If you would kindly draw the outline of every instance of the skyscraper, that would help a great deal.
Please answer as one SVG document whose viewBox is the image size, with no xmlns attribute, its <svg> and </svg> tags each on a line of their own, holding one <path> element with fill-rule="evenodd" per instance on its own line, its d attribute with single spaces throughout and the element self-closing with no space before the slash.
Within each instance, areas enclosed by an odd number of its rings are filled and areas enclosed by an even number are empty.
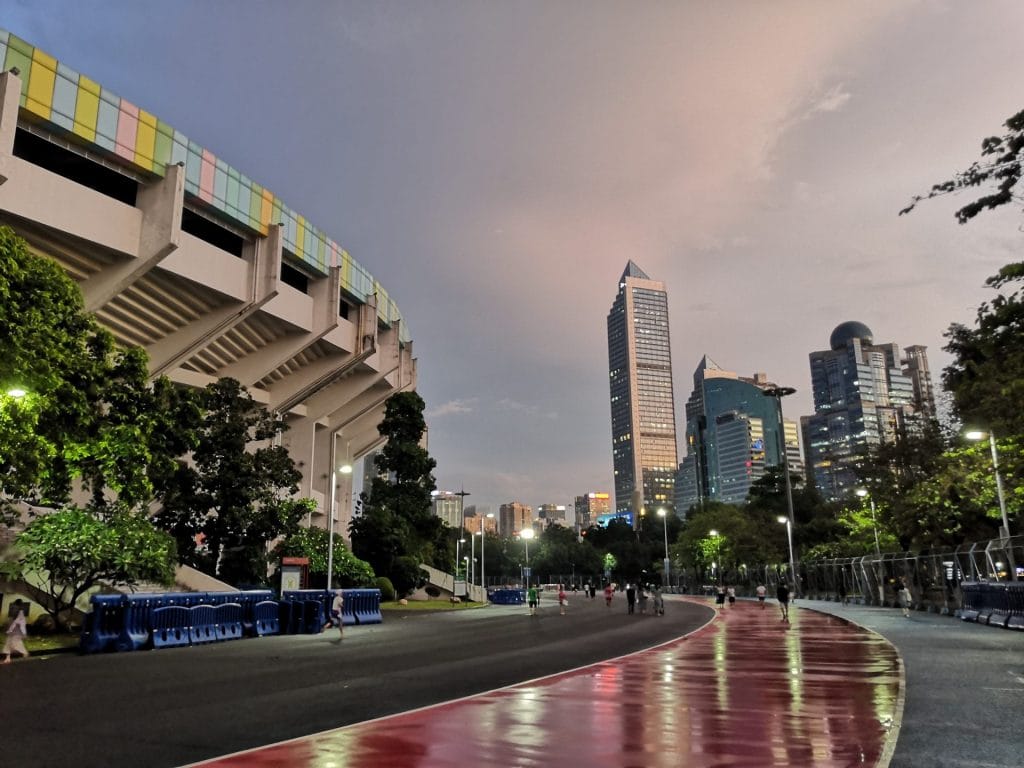
<svg viewBox="0 0 1024 768">
<path fill-rule="evenodd" d="M 633 262 L 629 261 L 619 281 L 618 292 L 607 318 L 612 445 L 615 491 L 615 511 L 620 514 L 631 514 L 634 527 L 645 505 L 652 508 L 672 505 L 677 454 L 667 294 L 663 283 L 651 279 Z"/>
<path fill-rule="evenodd" d="M 905 429 L 912 429 L 922 417 L 934 415 L 935 407 L 925 346 L 911 346 L 906 349 L 906 358 L 902 359 L 896 343 L 874 345 L 872 331 L 862 323 L 850 320 L 835 327 L 830 338 L 830 349 L 809 353 L 815 414 L 801 419 L 809 471 L 813 481 L 825 498 L 836 499 L 847 495 L 856 488 L 857 480 L 853 468 L 860 455 L 867 449 L 896 440 Z"/>
<path fill-rule="evenodd" d="M 725 370 L 705 355 L 693 374 L 694 388 L 686 403 L 686 455 L 677 472 L 677 508 L 682 515 L 693 505 L 708 500 L 737 504 L 745 502 L 751 486 L 764 474 L 766 467 L 781 466 L 781 451 L 784 444 L 791 473 L 803 472 L 796 422 L 787 421 L 780 426 L 776 401 L 764 395 L 763 390 L 771 385 L 764 373 L 756 373 L 750 378 L 738 376 L 735 372 Z"/>
</svg>

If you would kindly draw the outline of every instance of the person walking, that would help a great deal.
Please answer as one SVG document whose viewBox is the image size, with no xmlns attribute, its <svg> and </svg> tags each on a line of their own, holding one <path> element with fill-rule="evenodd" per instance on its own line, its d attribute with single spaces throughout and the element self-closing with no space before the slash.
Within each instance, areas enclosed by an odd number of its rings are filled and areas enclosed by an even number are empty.
<svg viewBox="0 0 1024 768">
<path fill-rule="evenodd" d="M 527 599 L 530 615 L 536 615 L 536 613 L 538 602 L 538 593 L 536 587 L 530 586 L 527 592 Z"/>
<path fill-rule="evenodd" d="M 639 590 L 639 605 L 641 614 L 646 614 L 649 598 L 646 585 L 640 585 Z"/>
<path fill-rule="evenodd" d="M 763 584 L 759 584 L 756 589 L 756 594 L 762 610 L 764 610 L 766 601 L 766 588 Z"/>
<path fill-rule="evenodd" d="M 636 601 L 636 589 L 635 585 L 631 583 L 627 583 L 625 591 L 626 592 L 627 606 L 627 614 L 634 614 Z"/>
<path fill-rule="evenodd" d="M 604 587 L 604 595 L 607 609 L 611 607 L 614 594 L 614 588 L 610 582 Z"/>
<path fill-rule="evenodd" d="M 342 589 L 335 590 L 331 605 L 330 612 L 331 623 L 339 629 L 339 641 L 343 639 L 343 611 L 344 599 Z"/>
<path fill-rule="evenodd" d="M 910 591 L 905 577 L 901 576 L 897 585 L 897 595 L 899 605 L 905 618 L 910 618 L 909 608 L 910 604 Z"/>
<path fill-rule="evenodd" d="M 847 591 L 845 583 L 840 583 L 838 587 L 838 594 L 841 605 L 847 605 L 848 602 Z"/>
<path fill-rule="evenodd" d="M 716 592 L 716 604 L 720 605 L 724 608 L 726 600 L 726 590 L 724 585 L 718 585 Z"/>
<path fill-rule="evenodd" d="M 789 623 L 789 612 L 790 590 L 788 585 L 785 581 L 781 581 L 777 589 L 777 597 L 782 615 L 782 621 Z"/>
<path fill-rule="evenodd" d="M 560 585 L 559 590 L 558 597 L 560 609 L 560 615 L 565 615 L 568 603 L 567 595 L 564 589 L 564 585 Z"/>
<path fill-rule="evenodd" d="M 653 592 L 653 610 L 655 615 L 662 616 L 664 615 L 664 601 L 662 592 L 660 586 L 655 586 Z"/>
<path fill-rule="evenodd" d="M 2 653 L 3 659 L 2 664 L 10 664 L 13 652 L 25 657 L 29 655 L 24 643 L 24 639 L 27 635 L 27 624 L 25 612 L 25 603 L 17 598 L 12 605 L 15 616 L 8 628 L 5 642 Z"/>
<path fill-rule="evenodd" d="M 730 606 L 734 606 L 736 598 L 735 587 L 730 586 L 726 589 L 728 600 Z"/>
</svg>

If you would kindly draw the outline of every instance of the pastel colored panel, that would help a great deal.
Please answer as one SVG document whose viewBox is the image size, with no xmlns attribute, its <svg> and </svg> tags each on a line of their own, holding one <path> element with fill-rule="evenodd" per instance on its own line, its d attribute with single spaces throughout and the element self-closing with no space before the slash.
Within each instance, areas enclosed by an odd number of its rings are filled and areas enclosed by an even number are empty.
<svg viewBox="0 0 1024 768">
<path fill-rule="evenodd" d="M 138 107 L 122 99 L 120 104 L 116 134 L 115 154 L 134 162 L 135 152 L 135 146 L 138 130 Z"/>
<path fill-rule="evenodd" d="M 56 76 L 56 59 L 35 48 L 33 53 L 30 71 L 26 105 L 27 110 L 46 119 L 50 119 Z"/>
<path fill-rule="evenodd" d="M 266 234 L 273 220 L 274 210 L 274 196 L 270 191 L 264 188 L 262 191 L 262 196 L 260 216 L 260 220 L 263 230 L 263 234 Z"/>
<path fill-rule="evenodd" d="M 309 260 L 306 255 L 306 223 L 305 218 L 300 215 L 296 215 L 295 246 L 297 254 L 305 261 Z"/>
<path fill-rule="evenodd" d="M 187 165 L 188 155 L 188 150 L 189 142 L 186 136 L 179 131 L 175 130 L 173 134 L 173 142 L 171 152 L 171 163 Z"/>
<path fill-rule="evenodd" d="M 136 141 L 134 162 L 148 170 L 152 171 L 156 167 L 154 162 L 157 128 L 157 122 L 155 116 L 140 109 L 138 120 L 138 129 Z"/>
<path fill-rule="evenodd" d="M 199 197 L 207 202 L 213 202 L 213 191 L 216 157 L 208 150 L 203 149 L 201 155 Z"/>
<path fill-rule="evenodd" d="M 32 62 L 33 47 L 13 34 L 8 37 L 4 68 L 8 70 L 15 67 L 21 72 L 22 90 L 19 104 L 23 107 L 26 105 Z"/>
<path fill-rule="evenodd" d="M 172 127 L 162 121 L 157 120 L 156 126 L 154 150 L 153 156 L 154 162 L 154 166 L 153 170 L 157 172 L 161 175 L 164 175 L 166 165 L 171 164 L 174 144 L 174 132 Z"/>
<path fill-rule="evenodd" d="M 97 121 L 95 142 L 100 146 L 111 151 L 115 151 L 117 130 L 119 115 L 119 99 L 105 89 L 101 89 Z"/>
<path fill-rule="evenodd" d="M 73 131 L 78 91 L 78 74 L 73 70 L 61 64 L 57 64 L 57 75 L 54 88 L 51 118 L 53 122 L 66 130 Z"/>
<path fill-rule="evenodd" d="M 226 208 L 227 198 L 228 179 L 227 166 L 223 161 L 218 158 L 214 160 L 213 198 L 215 203 L 221 209 Z"/>
<path fill-rule="evenodd" d="M 186 162 L 186 189 L 193 195 L 199 195 L 200 183 L 202 148 L 193 142 L 189 141 Z"/>
<path fill-rule="evenodd" d="M 78 82 L 78 91 L 75 108 L 73 133 L 89 141 L 96 141 L 100 96 L 100 86 L 95 82 L 80 74 Z"/>
</svg>

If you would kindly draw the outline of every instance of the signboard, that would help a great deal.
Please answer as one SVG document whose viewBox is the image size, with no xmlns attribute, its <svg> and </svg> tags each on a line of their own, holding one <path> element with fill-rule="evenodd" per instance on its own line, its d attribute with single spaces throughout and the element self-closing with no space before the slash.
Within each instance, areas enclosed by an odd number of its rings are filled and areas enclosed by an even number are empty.
<svg viewBox="0 0 1024 768">
<path fill-rule="evenodd" d="M 527 579 L 528 579 L 532 576 L 531 572 L 533 570 L 529 567 L 524 567 L 523 570 L 523 577 Z"/>
<path fill-rule="evenodd" d="M 466 581 L 462 579 L 454 581 L 453 595 L 457 597 L 465 596 L 467 594 Z"/>
</svg>

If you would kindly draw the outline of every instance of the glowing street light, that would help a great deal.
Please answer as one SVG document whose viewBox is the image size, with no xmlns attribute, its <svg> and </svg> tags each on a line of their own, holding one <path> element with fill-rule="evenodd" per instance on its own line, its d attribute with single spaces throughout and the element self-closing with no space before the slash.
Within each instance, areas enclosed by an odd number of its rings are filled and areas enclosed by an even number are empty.
<svg viewBox="0 0 1024 768">
<path fill-rule="evenodd" d="M 787 505 L 790 559 L 790 566 L 794 584 L 793 588 L 796 596 L 800 597 L 800 580 L 797 575 L 796 564 L 792 542 L 792 529 L 795 525 L 791 481 L 789 471 L 785 435 L 785 426 L 781 399 L 796 392 L 795 388 L 774 386 L 763 388 L 762 395 L 775 399 L 777 407 L 779 438 L 779 446 L 781 466 L 784 475 Z"/>
<path fill-rule="evenodd" d="M 877 577 L 879 596 L 879 605 L 884 605 L 884 586 L 882 572 L 882 564 L 880 551 L 879 538 L 876 519 L 876 510 L 874 501 L 868 490 L 863 488 L 855 490 L 855 494 L 859 497 L 863 498 L 867 497 L 869 501 L 872 519 L 876 552 L 878 573 Z"/>
<path fill-rule="evenodd" d="M 657 509 L 657 515 L 663 519 L 664 545 L 663 586 L 667 588 L 669 584 L 670 568 L 670 563 L 667 534 L 667 511 L 663 508 Z"/>
<path fill-rule="evenodd" d="M 529 568 L 529 541 L 534 538 L 535 532 L 533 528 L 526 528 L 521 531 L 520 535 L 524 542 L 525 550 L 526 585 L 529 586 L 529 581 L 531 576 Z"/>
<path fill-rule="evenodd" d="M 329 513 L 330 517 L 329 524 L 328 551 L 327 578 L 327 589 L 333 589 L 333 551 L 335 508 L 335 500 L 337 481 L 337 475 L 339 472 L 343 475 L 350 475 L 353 470 L 351 464 L 346 463 L 332 471 L 332 477 L 331 496 Z"/>
<path fill-rule="evenodd" d="M 988 437 L 990 445 L 993 471 L 995 480 L 1002 522 L 1001 538 L 1008 540 L 1011 536 L 1001 475 L 999 471 L 997 446 L 994 431 L 990 429 L 987 433 L 980 430 L 972 430 L 963 434 L 968 440 L 977 441 Z M 1010 563 L 1011 580 L 1017 581 L 1016 565 L 1013 559 L 1012 545 L 1008 545 L 1007 550 Z"/>
<path fill-rule="evenodd" d="M 796 590 L 796 583 L 798 580 L 796 577 L 795 564 L 792 535 L 792 526 L 789 518 L 785 516 L 778 516 L 777 521 L 781 524 L 786 524 L 790 561 L 791 573 L 791 577 L 794 581 L 794 590 Z"/>
<path fill-rule="evenodd" d="M 13 387 L 7 390 L 7 395 L 15 399 L 21 399 L 27 395 L 27 390 L 19 387 Z"/>
</svg>

